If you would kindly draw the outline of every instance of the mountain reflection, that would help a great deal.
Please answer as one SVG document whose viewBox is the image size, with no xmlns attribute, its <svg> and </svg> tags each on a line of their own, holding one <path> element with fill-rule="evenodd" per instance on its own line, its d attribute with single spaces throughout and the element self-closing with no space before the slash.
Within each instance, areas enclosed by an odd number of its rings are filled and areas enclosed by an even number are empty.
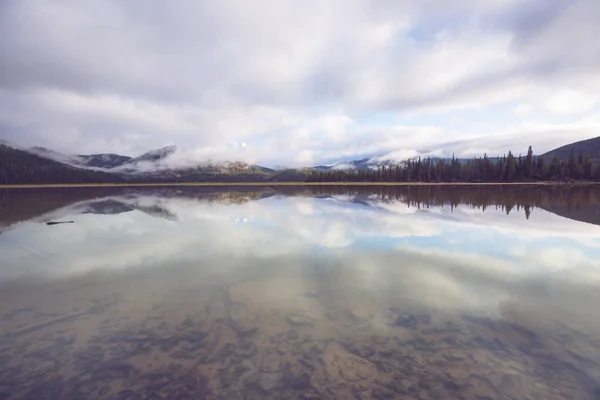
<svg viewBox="0 0 600 400">
<path fill-rule="evenodd" d="M 0 399 L 52 398 L 131 399 L 153 398 L 256 399 L 297 399 L 598 398 L 600 394 L 600 323 L 595 316 L 600 294 L 600 229 L 598 221 L 599 190 L 589 187 L 367 187 L 233 188 L 16 190 L 1 192 L 0 207 L 4 229 L 0 239 Z M 71 220 L 75 223 L 46 227 L 49 220 Z"/>
<path fill-rule="evenodd" d="M 140 210 L 154 216 L 173 220 L 177 217 L 155 203 L 150 209 L 135 203 L 134 199 L 142 197 L 194 199 L 199 201 L 226 204 L 239 204 L 264 198 L 279 196 L 329 198 L 375 207 L 378 203 L 391 204 L 399 202 L 415 208 L 448 207 L 452 210 L 460 205 L 484 211 L 490 208 L 503 211 L 508 215 L 512 212 L 519 212 L 528 219 L 534 209 L 538 208 L 568 218 L 583 222 L 600 225 L 600 188 L 592 186 L 502 186 L 409 186 L 405 187 L 375 186 L 360 187 L 352 186 L 294 186 L 290 187 L 239 187 L 141 188 L 115 188 L 41 189 L 0 189 L 0 227 L 6 227 L 17 222 L 37 218 L 76 203 L 81 213 L 112 214 Z"/>
</svg>

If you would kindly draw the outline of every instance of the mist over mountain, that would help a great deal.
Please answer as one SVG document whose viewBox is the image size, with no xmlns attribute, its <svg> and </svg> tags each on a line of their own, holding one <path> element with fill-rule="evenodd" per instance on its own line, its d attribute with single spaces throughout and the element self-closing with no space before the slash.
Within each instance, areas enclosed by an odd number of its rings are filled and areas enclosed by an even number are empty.
<svg viewBox="0 0 600 400">
<path fill-rule="evenodd" d="M 61 162 L 41 156 L 35 153 L 22 150 L 7 146 L 3 144 L 0 147 L 0 184 L 32 184 L 55 183 L 116 183 L 124 181 L 123 177 L 112 173 L 89 169 L 79 168 L 73 165 Z M 55 156 L 51 151 L 45 151 L 44 154 L 51 154 Z"/>
<path fill-rule="evenodd" d="M 51 149 L 40 147 L 20 148 L 12 144 L 5 143 L 7 146 L 19 149 L 56 162 L 76 167 L 114 173 L 128 176 L 149 177 L 169 179 L 196 176 L 201 180 L 203 174 L 215 175 L 224 174 L 256 174 L 279 175 L 276 180 L 287 175 L 292 181 L 306 178 L 302 171 L 308 168 L 322 171 L 337 170 L 375 170 L 382 167 L 392 167 L 405 165 L 406 160 L 399 161 L 382 156 L 343 161 L 327 165 L 307 166 L 300 168 L 291 168 L 287 166 L 281 166 L 272 168 L 235 161 L 215 161 L 198 159 L 192 153 L 173 145 L 149 151 L 137 157 L 132 157 L 116 154 L 85 154 L 72 155 L 61 153 Z"/>
<path fill-rule="evenodd" d="M 273 168 L 236 161 L 215 161 L 203 159 L 192 151 L 172 145 L 152 150 L 135 157 L 109 153 L 79 154 L 64 154 L 48 148 L 37 146 L 25 148 L 4 141 L 0 145 L 4 156 L 0 163 L 0 183 L 8 184 L 17 183 L 141 182 L 215 182 L 254 181 L 259 182 L 278 181 L 302 182 L 308 180 L 309 175 L 314 171 L 326 172 L 365 173 L 376 171 L 385 168 L 406 168 L 409 162 L 418 163 L 420 159 L 429 161 L 433 165 L 452 162 L 452 158 L 440 157 L 416 157 L 399 160 L 398 156 L 405 153 L 401 150 L 390 154 L 378 155 L 367 158 L 344 160 L 326 165 L 307 166 L 302 168 L 291 168 L 283 166 Z M 578 157 L 589 156 L 595 166 L 600 156 L 600 137 L 566 145 L 539 156 L 547 162 L 556 155 L 563 163 L 571 153 Z M 502 162 L 502 158 L 488 157 L 490 163 Z M 470 159 L 456 159 L 460 164 L 468 163 Z M 556 176 L 567 175 L 556 172 Z"/>
<path fill-rule="evenodd" d="M 319 165 L 314 167 L 315 169 L 323 171 L 334 170 L 356 171 L 377 169 L 381 167 L 390 167 L 401 166 L 405 164 L 406 160 L 399 161 L 382 159 L 378 157 L 371 158 L 364 158 L 356 160 L 351 160 L 344 162 L 344 161 L 330 165 Z"/>
<path fill-rule="evenodd" d="M 80 166 L 84 167 L 101 168 L 106 168 L 108 169 L 118 167 L 127 163 L 133 159 L 131 157 L 114 154 L 91 154 L 89 155 L 78 155 L 74 161 Z"/>
</svg>

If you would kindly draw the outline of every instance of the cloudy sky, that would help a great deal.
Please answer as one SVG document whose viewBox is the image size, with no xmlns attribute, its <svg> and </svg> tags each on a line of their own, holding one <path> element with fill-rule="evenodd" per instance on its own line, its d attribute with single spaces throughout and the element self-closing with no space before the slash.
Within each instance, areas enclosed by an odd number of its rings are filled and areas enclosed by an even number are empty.
<svg viewBox="0 0 600 400">
<path fill-rule="evenodd" d="M 420 153 L 465 156 L 525 152 L 530 143 L 537 154 L 568 142 L 600 136 L 600 3 L 596 0 L 275 0 L 172 0 L 2 0 L 0 8 L 0 138 L 22 146 L 44 145 L 66 153 L 115 152 L 133 156 L 164 145 L 177 144 L 187 158 L 240 160 L 271 165 L 310 165 L 366 156 L 384 155 L 402 159 Z"/>
</svg>

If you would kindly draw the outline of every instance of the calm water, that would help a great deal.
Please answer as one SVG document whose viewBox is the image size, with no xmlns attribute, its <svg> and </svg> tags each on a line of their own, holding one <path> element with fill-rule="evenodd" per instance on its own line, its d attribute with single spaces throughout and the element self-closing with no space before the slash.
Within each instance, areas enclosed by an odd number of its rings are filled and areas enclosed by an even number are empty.
<svg viewBox="0 0 600 400">
<path fill-rule="evenodd" d="M 421 188 L 378 188 L 190 189 L 140 190 L 124 189 L 0 190 L 0 399 L 534 399 L 600 399 L 600 189 L 585 188 Z"/>
</svg>

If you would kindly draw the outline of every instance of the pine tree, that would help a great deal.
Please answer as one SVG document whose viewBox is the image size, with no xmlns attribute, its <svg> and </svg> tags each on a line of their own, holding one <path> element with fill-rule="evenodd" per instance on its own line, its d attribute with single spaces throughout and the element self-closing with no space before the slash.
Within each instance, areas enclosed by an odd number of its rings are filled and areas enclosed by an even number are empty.
<svg viewBox="0 0 600 400">
<path fill-rule="evenodd" d="M 570 179 L 576 179 L 577 171 L 577 162 L 574 154 L 574 150 L 575 149 L 571 148 L 567 163 L 566 172 L 565 178 Z"/>
<path fill-rule="evenodd" d="M 534 155 L 531 144 L 528 149 L 527 155 L 525 161 L 525 170 L 524 177 L 527 179 L 531 179 L 533 176 Z"/>
<path fill-rule="evenodd" d="M 505 170 L 505 171 L 503 175 L 503 180 L 509 182 L 511 182 L 516 172 L 517 165 L 516 160 L 511 151 L 510 150 L 506 159 Z"/>
</svg>

